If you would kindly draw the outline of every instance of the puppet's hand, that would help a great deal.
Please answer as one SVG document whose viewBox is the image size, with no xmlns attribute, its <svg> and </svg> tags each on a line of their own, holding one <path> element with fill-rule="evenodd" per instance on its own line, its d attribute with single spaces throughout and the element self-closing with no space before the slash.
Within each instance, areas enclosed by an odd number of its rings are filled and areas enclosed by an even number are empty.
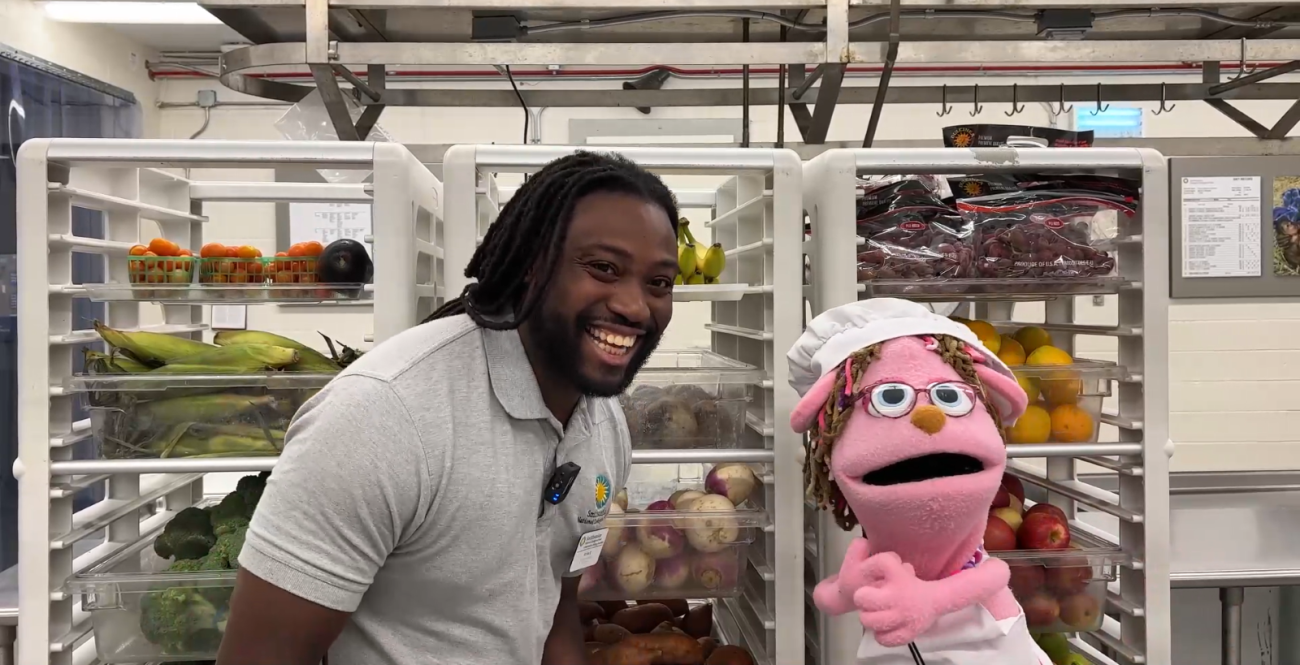
<svg viewBox="0 0 1300 665">
<path fill-rule="evenodd" d="M 898 647 L 913 641 L 932 626 L 938 617 L 938 610 L 929 585 L 917 577 L 912 566 L 903 562 L 895 552 L 883 552 L 869 558 L 861 570 L 866 584 L 855 592 L 853 599 L 863 626 L 872 631 L 877 642 L 885 647 Z"/>
<path fill-rule="evenodd" d="M 843 561 L 840 573 L 829 577 L 816 585 L 813 596 L 815 605 L 822 611 L 833 616 L 845 614 L 856 609 L 853 601 L 854 593 L 865 584 L 860 571 L 869 556 L 869 546 L 865 538 L 855 538 L 850 544 Z"/>
</svg>

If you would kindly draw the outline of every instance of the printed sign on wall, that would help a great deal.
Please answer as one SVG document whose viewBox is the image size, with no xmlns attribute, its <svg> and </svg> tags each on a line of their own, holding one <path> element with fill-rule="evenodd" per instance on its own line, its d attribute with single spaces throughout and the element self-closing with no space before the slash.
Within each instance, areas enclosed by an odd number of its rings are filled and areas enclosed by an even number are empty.
<svg viewBox="0 0 1300 665">
<path fill-rule="evenodd" d="M 341 238 L 349 238 L 365 244 L 365 237 L 372 233 L 371 205 L 362 203 L 291 203 L 289 208 L 290 234 L 290 243 L 296 243 L 315 240 L 325 245 Z"/>
</svg>

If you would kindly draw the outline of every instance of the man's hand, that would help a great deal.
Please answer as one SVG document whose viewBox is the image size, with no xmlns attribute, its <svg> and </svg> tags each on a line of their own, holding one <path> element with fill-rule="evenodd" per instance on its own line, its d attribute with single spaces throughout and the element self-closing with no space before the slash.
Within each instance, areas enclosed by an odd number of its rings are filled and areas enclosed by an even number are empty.
<svg viewBox="0 0 1300 665">
<path fill-rule="evenodd" d="M 588 663 L 583 635 L 583 629 L 579 615 L 577 593 L 580 577 L 563 577 L 560 599 L 555 613 L 552 627 L 545 644 L 541 665 L 584 665 Z"/>
<path fill-rule="evenodd" d="M 231 600 L 230 618 L 217 657 L 217 665 L 319 665 L 349 619 L 350 614 L 327 608 L 289 593 L 257 577 L 245 568 L 238 572 L 235 590 Z"/>
</svg>

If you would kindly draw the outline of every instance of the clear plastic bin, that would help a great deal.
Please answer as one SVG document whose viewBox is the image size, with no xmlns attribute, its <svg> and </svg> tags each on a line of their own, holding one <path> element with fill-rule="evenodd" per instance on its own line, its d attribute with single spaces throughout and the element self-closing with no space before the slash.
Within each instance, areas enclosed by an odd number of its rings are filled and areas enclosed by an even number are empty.
<svg viewBox="0 0 1300 665">
<path fill-rule="evenodd" d="M 989 554 L 1007 562 L 1011 569 L 1011 587 L 1013 594 L 1024 610 L 1029 631 L 1037 633 L 1066 632 L 1084 632 L 1098 630 L 1103 620 L 1108 583 L 1116 579 L 1118 566 L 1127 562 L 1127 556 L 1118 548 L 1080 531 L 1071 529 L 1071 548 L 1063 550 L 1032 550 L 996 551 Z"/>
<path fill-rule="evenodd" d="M 653 354 L 626 393 L 620 397 L 627 419 L 634 449 L 739 448 L 744 427 L 748 402 L 752 399 L 753 386 L 763 379 L 763 371 L 704 349 L 680 351 L 660 351 Z"/>
<path fill-rule="evenodd" d="M 215 659 L 237 572 L 232 570 L 205 572 L 165 572 L 172 561 L 157 556 L 153 550 L 154 537 L 145 539 L 86 572 L 75 576 L 68 582 L 69 590 L 80 598 L 83 608 L 90 614 L 98 657 L 102 663 L 160 663 Z M 176 644 L 161 645 L 150 641 L 142 627 L 145 607 L 161 598 L 163 593 L 172 594 L 167 598 L 191 610 L 207 624 Z"/>
<path fill-rule="evenodd" d="M 761 474 L 747 465 L 723 464 L 709 469 L 717 474 L 704 473 L 703 465 L 658 465 L 637 468 L 639 479 L 634 479 L 626 494 L 615 498 L 619 507 L 626 503 L 624 511 L 612 511 L 604 523 L 610 529 L 600 561 L 585 572 L 580 594 L 581 599 L 593 601 L 717 598 L 740 596 L 747 565 L 747 547 L 758 538 L 758 531 L 768 523 L 765 512 L 750 505 L 749 495 L 763 491 Z M 704 500 L 718 505 L 691 510 L 688 506 Z M 695 467 L 700 474 L 678 471 L 669 471 L 677 467 Z M 658 480 L 653 476 L 670 474 L 675 478 Z M 713 495 L 705 490 L 711 486 L 719 492 Z M 720 482 L 730 476 L 729 484 Z"/>
<path fill-rule="evenodd" d="M 1005 429 L 1008 445 L 1052 443 L 1089 443 L 1098 441 L 1104 400 L 1111 395 L 1111 380 L 1124 377 L 1124 369 L 1111 363 L 1096 361 L 1077 361 L 1069 365 L 1043 366 L 1017 366 L 1011 368 L 1018 377 L 1030 400 L 1026 413 L 1012 426 Z"/>
<path fill-rule="evenodd" d="M 278 456 L 288 424 L 298 408 L 336 375 L 276 371 L 271 373 L 227 375 L 176 375 L 162 376 L 101 374 L 73 376 L 65 382 L 66 391 L 82 393 L 89 412 L 93 434 L 102 456 L 110 459 L 133 458 L 230 457 Z"/>
</svg>

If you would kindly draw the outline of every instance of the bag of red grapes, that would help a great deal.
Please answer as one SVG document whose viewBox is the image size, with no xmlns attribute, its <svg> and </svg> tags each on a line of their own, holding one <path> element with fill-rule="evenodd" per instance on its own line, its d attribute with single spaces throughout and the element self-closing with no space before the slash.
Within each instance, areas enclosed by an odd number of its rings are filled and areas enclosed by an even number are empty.
<svg viewBox="0 0 1300 665">
<path fill-rule="evenodd" d="M 1029 278 L 1096 278 L 1110 275 L 1115 267 L 1111 241 L 1117 237 L 1122 220 L 1137 214 L 1133 199 L 1125 196 L 1078 189 L 1031 189 L 1022 191 L 958 200 L 956 206 L 963 219 L 973 253 L 971 277 L 1012 279 Z"/>
<path fill-rule="evenodd" d="M 932 176 L 910 176 L 860 183 L 857 213 L 857 234 L 865 240 L 858 256 L 858 280 L 949 278 L 964 277 L 969 272 L 972 250 L 963 240 L 965 235 L 961 216 L 942 200 L 942 194 L 936 190 L 941 180 Z"/>
</svg>

